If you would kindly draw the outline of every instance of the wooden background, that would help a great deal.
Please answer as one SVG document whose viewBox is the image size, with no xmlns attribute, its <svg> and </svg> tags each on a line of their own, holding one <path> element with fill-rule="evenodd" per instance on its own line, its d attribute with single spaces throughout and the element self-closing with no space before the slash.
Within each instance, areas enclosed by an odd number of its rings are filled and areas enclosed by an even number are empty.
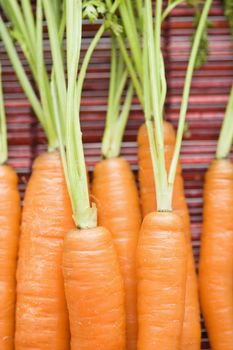
<svg viewBox="0 0 233 350">
<path fill-rule="evenodd" d="M 223 14 L 223 9 L 220 0 L 215 0 L 211 11 L 210 18 L 212 25 L 209 31 L 209 58 L 207 64 L 195 73 L 193 81 L 188 113 L 188 123 L 189 127 L 184 139 L 181 156 L 185 181 L 185 189 L 191 216 L 193 245 L 196 261 L 198 262 L 202 217 L 202 199 L 203 177 L 208 165 L 214 157 L 216 146 L 216 142 L 233 78 L 233 53 L 229 28 Z M 2 44 L 0 42 L 0 57 L 3 67 L 3 78 L 8 126 L 10 163 L 16 168 L 20 178 L 20 189 L 23 197 L 26 184 L 31 171 L 32 162 L 36 155 L 46 149 L 46 140 L 17 81 Z M 86 156 L 89 169 L 91 172 L 94 165 L 100 158 L 100 143 L 103 130 L 106 107 L 109 72 L 110 46 L 110 41 L 107 34 L 101 41 L 92 59 L 85 82 L 82 105 L 81 114 Z M 174 10 L 164 26 L 163 37 L 164 35 L 163 46 L 166 66 L 168 89 L 165 117 L 176 126 L 178 115 L 185 72 L 190 46 L 190 38 L 193 32 L 192 23 L 192 10 L 180 6 Z M 135 97 L 122 148 L 122 155 L 128 159 L 136 173 L 137 169 L 136 137 L 138 129 L 143 120 L 143 114 Z M 82 54 L 84 52 L 99 23 L 93 26 L 85 24 Z M 210 349 L 206 332 L 203 326 L 202 339 L 202 349 Z M 46 56 L 48 67 L 51 62 L 48 47 L 48 43 L 45 39 Z"/>
</svg>

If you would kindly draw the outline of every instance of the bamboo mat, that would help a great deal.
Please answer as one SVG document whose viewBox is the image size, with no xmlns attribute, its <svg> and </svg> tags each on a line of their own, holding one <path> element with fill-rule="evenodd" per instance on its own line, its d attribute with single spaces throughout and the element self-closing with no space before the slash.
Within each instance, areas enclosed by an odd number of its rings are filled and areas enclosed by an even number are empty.
<svg viewBox="0 0 233 350">
<path fill-rule="evenodd" d="M 214 157 L 219 130 L 233 79 L 233 53 L 229 28 L 223 14 L 223 10 L 220 0 L 214 0 L 214 4 L 210 14 L 211 27 L 209 31 L 209 58 L 207 64 L 195 73 L 193 81 L 188 113 L 188 128 L 183 143 L 181 157 L 185 182 L 185 190 L 190 211 L 194 254 L 198 262 L 202 216 L 202 203 L 203 177 L 208 165 Z M 20 189 L 23 197 L 26 184 L 31 171 L 32 162 L 36 155 L 46 149 L 46 140 L 17 81 L 2 44 L 0 44 L 0 57 L 3 67 L 3 76 L 8 126 L 10 163 L 16 168 L 20 178 Z M 103 130 L 106 107 L 109 72 L 110 48 L 110 40 L 107 34 L 100 42 L 91 62 L 85 82 L 81 111 L 82 127 L 85 145 L 85 152 L 89 170 L 92 171 L 94 165 L 100 158 L 100 143 Z M 165 117 L 176 126 L 177 122 L 185 71 L 190 47 L 190 38 L 193 32 L 192 23 L 192 11 L 181 6 L 174 10 L 164 26 L 163 35 L 163 48 L 166 66 L 168 89 Z M 121 152 L 130 162 L 136 173 L 137 170 L 136 135 L 139 127 L 143 121 L 143 114 L 135 97 Z M 85 24 L 82 56 L 91 38 L 99 23 L 92 26 Z M 206 332 L 203 326 L 202 335 L 202 349 L 210 349 Z M 46 59 L 49 68 L 51 61 L 47 41 L 45 39 Z"/>
</svg>

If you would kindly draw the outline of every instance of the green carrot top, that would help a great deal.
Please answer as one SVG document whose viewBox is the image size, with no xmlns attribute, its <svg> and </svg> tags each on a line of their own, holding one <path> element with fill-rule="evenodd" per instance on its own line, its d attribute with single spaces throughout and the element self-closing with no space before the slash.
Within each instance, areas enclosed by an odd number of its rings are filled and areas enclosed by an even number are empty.
<svg viewBox="0 0 233 350">
<path fill-rule="evenodd" d="M 116 40 L 114 36 L 112 36 L 111 64 L 110 76 L 109 91 L 108 100 L 108 104 L 105 129 L 102 144 L 102 154 L 103 158 L 110 158 L 119 156 L 120 152 L 121 144 L 123 137 L 124 132 L 127 122 L 129 114 L 132 101 L 133 93 L 133 87 L 131 82 L 127 89 L 126 95 L 122 109 L 121 107 L 121 99 L 123 95 L 124 89 L 127 83 L 128 77 L 128 71 L 125 65 L 123 58 L 117 50 L 117 45 Z"/>
<path fill-rule="evenodd" d="M 7 161 L 8 157 L 7 137 L 6 118 L 4 103 L 3 93 L 2 80 L 2 68 L 0 63 L 0 165 L 4 164 Z"/>
<path fill-rule="evenodd" d="M 226 109 L 219 138 L 217 146 L 216 154 L 216 158 L 218 159 L 225 158 L 229 155 L 231 148 L 233 140 L 233 82 L 232 85 Z M 231 31 L 231 35 L 233 40 L 233 1 L 231 0 L 224 0 L 224 5 L 225 15 L 228 21 Z"/>
<path fill-rule="evenodd" d="M 156 0 L 155 20 L 153 22 L 152 5 L 151 0 L 145 0 L 145 4 L 144 43 L 144 77 L 143 81 L 145 105 L 145 116 L 148 133 L 156 186 L 157 206 L 159 211 L 166 211 L 172 209 L 172 196 L 176 171 L 178 163 L 182 140 L 184 129 L 192 78 L 199 47 L 208 14 L 212 1 L 206 0 L 194 39 L 186 74 L 180 111 L 177 136 L 176 141 L 175 148 L 170 168 L 167 174 L 165 164 L 163 130 L 163 112 L 166 95 L 166 87 L 165 70 L 161 50 L 161 28 L 162 6 L 162 0 Z"/>
<path fill-rule="evenodd" d="M 73 209 L 73 217 L 78 228 L 89 228 L 97 226 L 97 211 L 94 203 L 90 202 L 89 196 L 87 175 L 84 154 L 80 121 L 80 110 L 82 90 L 87 68 L 95 48 L 106 28 L 111 25 L 109 17 L 105 20 L 96 33 L 87 50 L 80 66 L 80 56 L 82 33 L 82 2 L 75 0 L 66 1 L 66 28 L 66 45 L 61 52 L 61 46 L 59 40 L 59 29 L 56 22 L 52 6 L 50 0 L 43 0 L 43 4 L 47 21 L 51 49 L 54 68 L 54 73 L 51 83 L 51 90 L 55 120 L 62 160 L 68 189 Z M 116 11 L 119 1 L 115 0 L 110 10 L 110 15 Z M 66 117 L 66 122 L 64 126 L 61 121 L 63 112 Z M 64 74 L 67 70 L 67 82 Z M 64 143 L 63 136 L 66 138 Z M 81 70 L 78 71 L 79 65 Z M 88 5 L 92 5 L 91 1 Z"/>
</svg>

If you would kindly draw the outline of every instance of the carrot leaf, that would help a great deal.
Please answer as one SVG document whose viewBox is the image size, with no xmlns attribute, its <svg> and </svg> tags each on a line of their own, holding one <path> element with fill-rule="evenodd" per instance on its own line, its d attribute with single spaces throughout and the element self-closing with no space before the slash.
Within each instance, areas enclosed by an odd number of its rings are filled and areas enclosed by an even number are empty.
<svg viewBox="0 0 233 350">
<path fill-rule="evenodd" d="M 218 142 L 217 146 L 216 157 L 217 159 L 226 158 L 230 152 L 233 140 L 233 84 L 232 86 L 230 94 L 230 95 L 225 113 L 223 122 Z"/>
<path fill-rule="evenodd" d="M 110 158 L 119 156 L 120 152 L 121 144 L 124 132 L 128 118 L 132 101 L 133 93 L 133 88 L 132 84 L 129 85 L 124 102 L 121 109 L 121 100 L 123 96 L 123 93 L 127 83 L 128 77 L 128 70 L 126 69 L 124 61 L 118 50 L 116 45 L 116 41 L 115 37 L 112 37 L 112 52 L 110 78 L 109 86 L 108 109 L 107 107 L 106 123 L 102 143 L 102 156 L 105 158 Z"/>
<path fill-rule="evenodd" d="M 7 139 L 6 120 L 6 116 L 5 111 L 3 94 L 2 79 L 2 68 L 0 63 L 0 163 L 1 165 L 5 163 L 7 161 L 8 155 Z"/>
</svg>

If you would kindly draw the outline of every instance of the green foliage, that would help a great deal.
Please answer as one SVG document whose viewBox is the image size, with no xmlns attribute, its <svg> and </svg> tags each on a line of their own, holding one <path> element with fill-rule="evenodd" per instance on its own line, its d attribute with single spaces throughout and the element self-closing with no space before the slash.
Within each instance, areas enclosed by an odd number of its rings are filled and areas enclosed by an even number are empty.
<svg viewBox="0 0 233 350">
<path fill-rule="evenodd" d="M 104 15 L 106 12 L 106 7 L 105 2 L 104 2 L 100 0 L 84 0 L 83 3 L 82 7 L 83 9 L 83 18 L 88 18 L 92 24 L 93 23 L 99 18 L 99 17 Z"/>
<path fill-rule="evenodd" d="M 233 37 L 233 0 L 223 0 L 224 4 L 224 6 L 225 16 L 226 16 L 229 23 L 229 24 L 231 31 Z"/>
<path fill-rule="evenodd" d="M 199 68 L 207 62 L 208 56 L 208 51 L 209 47 L 208 40 L 208 29 L 210 25 L 211 27 L 211 24 L 207 19 L 200 42 L 198 55 L 197 55 L 195 63 L 195 69 Z M 194 27 L 197 28 L 199 23 L 202 12 L 202 9 L 205 1 L 203 0 L 186 0 L 188 5 L 193 7 L 195 12 L 193 23 L 194 23 Z M 195 33 L 192 37 L 192 44 L 193 42 Z"/>
</svg>

